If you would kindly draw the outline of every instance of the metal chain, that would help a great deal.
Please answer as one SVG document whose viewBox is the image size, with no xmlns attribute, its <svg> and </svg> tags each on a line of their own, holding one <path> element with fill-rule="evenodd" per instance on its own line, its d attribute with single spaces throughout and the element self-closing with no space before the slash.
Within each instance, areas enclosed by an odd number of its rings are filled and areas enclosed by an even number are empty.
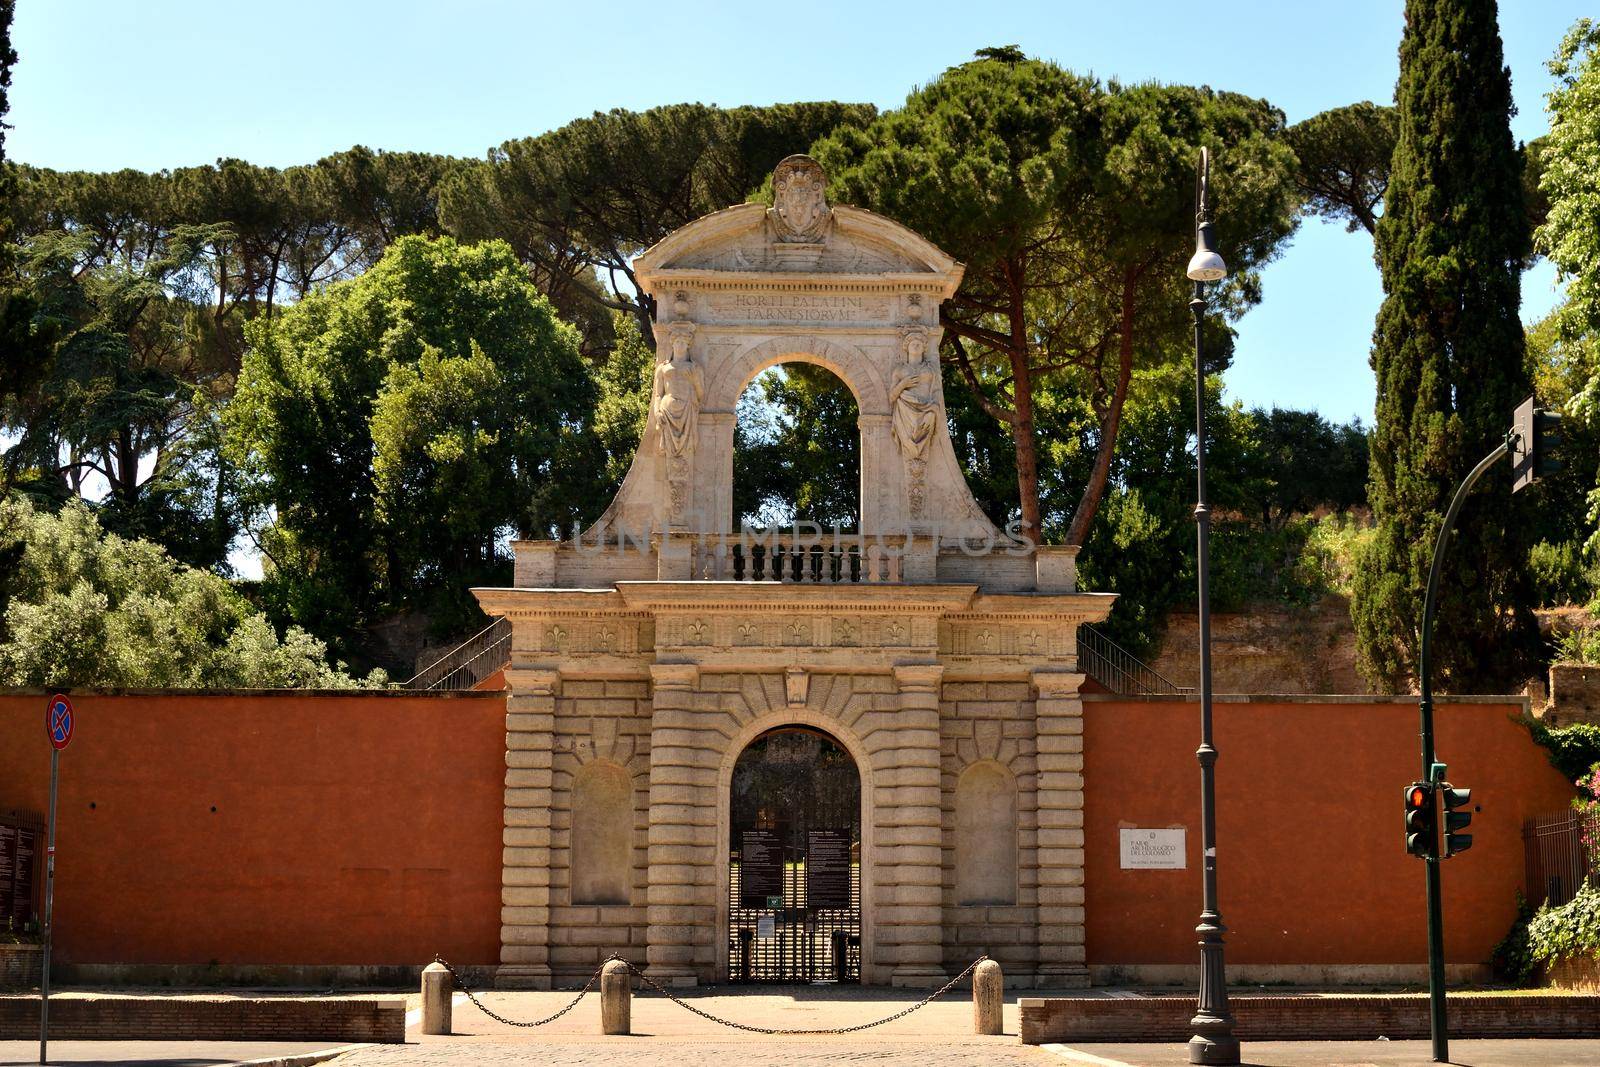
<svg viewBox="0 0 1600 1067">
<path fill-rule="evenodd" d="M 483 1004 L 473 992 L 469 989 L 453 966 L 436 955 L 435 961 L 444 966 L 450 974 L 456 988 L 463 992 L 472 1004 L 495 1021 L 514 1027 L 538 1027 L 554 1021 L 573 1009 L 591 989 L 606 964 L 612 960 L 622 958 L 617 956 L 609 956 L 595 971 L 574 999 L 565 1006 L 548 1017 L 532 1021 L 519 1021 L 510 1019 L 497 1013 Z"/>
<path fill-rule="evenodd" d="M 742 1031 L 774 1036 L 812 1036 L 848 1034 L 880 1026 L 907 1016 L 943 995 L 966 979 L 988 956 L 980 955 L 958 975 L 920 1001 L 881 1019 L 850 1026 L 822 1029 L 786 1028 L 769 1028 L 732 1021 L 703 1010 L 678 997 L 652 979 L 624 957 L 614 954 L 606 958 L 573 1000 L 551 1016 L 535 1021 L 517 1021 L 506 1018 L 486 1007 L 466 985 L 452 965 L 436 955 L 435 960 L 448 970 L 455 984 L 480 1011 L 502 1024 L 518 1027 L 537 1027 L 554 1021 L 575 1007 L 590 990 L 606 964 L 614 960 L 624 963 L 632 974 L 667 999 L 686 1010 L 709 1021 Z"/>
</svg>

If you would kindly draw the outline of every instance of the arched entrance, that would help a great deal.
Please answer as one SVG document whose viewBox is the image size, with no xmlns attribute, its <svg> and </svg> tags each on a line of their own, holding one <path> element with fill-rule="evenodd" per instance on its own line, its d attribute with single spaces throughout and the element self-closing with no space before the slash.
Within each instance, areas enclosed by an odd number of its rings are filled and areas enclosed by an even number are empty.
<svg viewBox="0 0 1600 1067">
<path fill-rule="evenodd" d="M 728 977 L 732 982 L 857 982 L 861 972 L 861 778 L 851 754 L 829 733 L 807 726 L 787 725 L 761 733 L 738 756 L 729 786 L 728 901 Z"/>
</svg>

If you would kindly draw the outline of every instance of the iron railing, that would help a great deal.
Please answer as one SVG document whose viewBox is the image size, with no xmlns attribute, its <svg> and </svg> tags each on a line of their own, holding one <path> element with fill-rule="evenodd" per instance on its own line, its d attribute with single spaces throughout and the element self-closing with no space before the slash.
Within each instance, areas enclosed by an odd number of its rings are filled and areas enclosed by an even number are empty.
<svg viewBox="0 0 1600 1067">
<path fill-rule="evenodd" d="M 469 690 L 497 671 L 508 665 L 512 630 L 509 618 L 500 617 L 484 629 L 451 650 L 405 683 L 404 687 L 410 689 L 439 691 L 452 690 Z"/>
<path fill-rule="evenodd" d="M 1526 879 L 1525 894 L 1531 904 L 1557 906 L 1569 902 L 1585 882 L 1600 886 L 1600 813 L 1569 810 L 1561 813 L 1529 818 L 1524 822 L 1523 835 L 1525 849 Z"/>
<path fill-rule="evenodd" d="M 1118 695 L 1192 694 L 1193 688 L 1176 685 L 1114 642 L 1090 624 L 1079 624 L 1077 635 L 1077 649 L 1079 669 Z"/>
</svg>

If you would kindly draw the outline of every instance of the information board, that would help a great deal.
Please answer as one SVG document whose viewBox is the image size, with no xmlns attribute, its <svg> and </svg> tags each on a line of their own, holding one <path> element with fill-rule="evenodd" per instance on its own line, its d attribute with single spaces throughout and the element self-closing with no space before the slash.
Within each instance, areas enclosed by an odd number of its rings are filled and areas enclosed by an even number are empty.
<svg viewBox="0 0 1600 1067">
<path fill-rule="evenodd" d="M 807 880 L 807 904 L 814 908 L 851 908 L 851 855 L 852 833 L 842 830 L 809 830 L 807 844 L 808 848 L 806 868 Z"/>
<path fill-rule="evenodd" d="M 1120 832 L 1121 869 L 1164 869 L 1179 870 L 1186 869 L 1186 830 L 1182 828 L 1140 829 L 1122 828 Z"/>
<path fill-rule="evenodd" d="M 744 830 L 741 834 L 740 869 L 740 907 L 760 910 L 769 906 L 768 898 L 776 896 L 781 899 L 783 891 L 783 850 L 777 834 L 770 830 Z"/>
<path fill-rule="evenodd" d="M 33 917 L 35 862 L 38 834 L 34 828 L 0 824 L 0 926 L 4 926 L 8 918 L 15 929 L 25 926 Z"/>
</svg>

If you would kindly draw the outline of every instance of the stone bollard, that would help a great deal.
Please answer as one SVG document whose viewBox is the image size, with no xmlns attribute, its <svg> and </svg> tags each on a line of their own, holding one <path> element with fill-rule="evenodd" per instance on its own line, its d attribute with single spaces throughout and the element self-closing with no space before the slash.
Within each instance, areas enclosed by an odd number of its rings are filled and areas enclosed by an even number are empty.
<svg viewBox="0 0 1600 1067">
<path fill-rule="evenodd" d="M 973 976 L 974 1028 L 977 1035 L 999 1035 L 1003 1033 L 1003 1014 L 1004 986 L 1002 970 L 999 964 L 992 960 L 985 960 L 978 965 Z"/>
<path fill-rule="evenodd" d="M 631 975 L 627 964 L 620 960 L 611 960 L 604 965 L 600 980 L 602 1033 L 606 1035 L 627 1035 L 631 1033 Z"/>
<path fill-rule="evenodd" d="M 423 970 L 421 980 L 422 1014 L 421 1033 L 431 1035 L 446 1035 L 451 1033 L 453 984 L 450 972 L 442 963 L 435 961 Z"/>
</svg>

